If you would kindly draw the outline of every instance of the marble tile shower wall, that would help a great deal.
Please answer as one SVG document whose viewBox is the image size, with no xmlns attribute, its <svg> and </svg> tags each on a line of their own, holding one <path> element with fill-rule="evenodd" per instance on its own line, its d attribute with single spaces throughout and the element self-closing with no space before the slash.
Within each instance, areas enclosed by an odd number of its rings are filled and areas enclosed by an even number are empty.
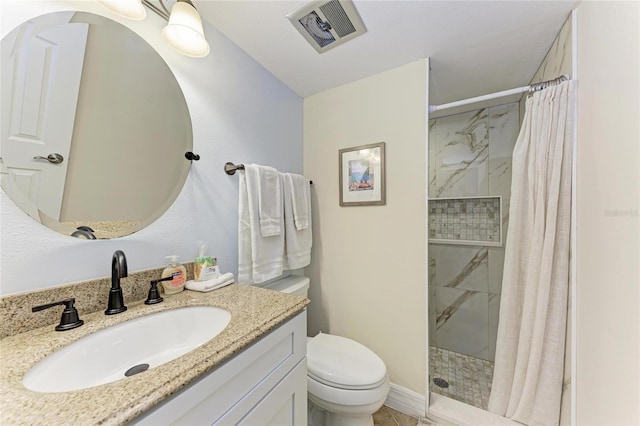
<svg viewBox="0 0 640 426">
<path fill-rule="evenodd" d="M 466 246 L 429 243 L 429 309 L 430 345 L 487 360 L 494 361 L 504 256 L 504 247 Z M 512 152 L 519 132 L 520 117 L 519 104 L 515 102 L 485 109 L 429 120 L 429 198 L 449 198 L 479 196 L 502 196 L 503 241 L 506 241 L 510 197 Z"/>
</svg>

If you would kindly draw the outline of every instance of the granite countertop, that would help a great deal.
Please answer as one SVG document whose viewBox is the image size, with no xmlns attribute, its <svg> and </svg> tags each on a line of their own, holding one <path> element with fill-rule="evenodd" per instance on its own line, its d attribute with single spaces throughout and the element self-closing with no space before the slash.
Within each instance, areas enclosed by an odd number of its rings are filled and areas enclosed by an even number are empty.
<svg viewBox="0 0 640 426">
<path fill-rule="evenodd" d="M 128 310 L 120 314 L 106 317 L 101 311 L 83 315 L 84 326 L 64 332 L 54 332 L 54 324 L 5 338 L 0 341 L 0 424 L 5 425 L 27 424 L 31 425 L 44 424 L 48 425 L 67 424 L 81 425 L 98 424 L 120 424 L 130 421 L 242 350 L 260 337 L 303 310 L 309 303 L 308 299 L 251 286 L 235 284 L 207 293 L 199 293 L 186 290 L 178 294 L 164 297 L 164 302 L 156 305 L 144 305 L 142 300 L 134 303 L 127 303 Z M 23 375 L 38 362 L 57 350 L 87 335 L 115 324 L 153 313 L 187 306 L 214 306 L 226 309 L 231 313 L 231 319 L 224 331 L 200 347 L 179 358 L 135 376 L 84 390 L 59 393 L 39 393 L 27 390 L 22 384 Z"/>
</svg>

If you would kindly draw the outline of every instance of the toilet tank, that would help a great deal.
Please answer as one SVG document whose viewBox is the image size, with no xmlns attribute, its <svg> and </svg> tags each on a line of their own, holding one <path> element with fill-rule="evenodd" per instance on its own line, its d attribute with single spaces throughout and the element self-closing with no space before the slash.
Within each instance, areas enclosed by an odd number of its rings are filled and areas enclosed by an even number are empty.
<svg viewBox="0 0 640 426">
<path fill-rule="evenodd" d="M 291 275 L 268 284 L 263 287 L 273 290 L 305 297 L 308 297 L 308 293 L 309 285 L 310 281 L 308 277 L 297 275 Z"/>
</svg>

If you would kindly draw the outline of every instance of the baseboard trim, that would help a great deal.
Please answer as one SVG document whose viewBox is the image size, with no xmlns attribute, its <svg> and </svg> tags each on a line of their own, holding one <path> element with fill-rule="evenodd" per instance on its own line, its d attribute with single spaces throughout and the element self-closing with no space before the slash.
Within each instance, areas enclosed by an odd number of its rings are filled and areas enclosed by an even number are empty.
<svg viewBox="0 0 640 426">
<path fill-rule="evenodd" d="M 425 396 L 395 384 L 391 383 L 389 393 L 385 402 L 385 405 L 403 413 L 415 417 L 420 418 L 425 416 L 426 404 Z"/>
</svg>

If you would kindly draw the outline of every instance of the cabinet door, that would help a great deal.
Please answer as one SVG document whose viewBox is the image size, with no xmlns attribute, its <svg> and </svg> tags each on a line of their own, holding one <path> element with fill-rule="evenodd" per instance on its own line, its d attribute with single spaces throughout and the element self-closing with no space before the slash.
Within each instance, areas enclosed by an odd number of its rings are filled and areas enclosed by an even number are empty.
<svg viewBox="0 0 640 426">
<path fill-rule="evenodd" d="M 294 409 L 298 412 L 297 404 L 304 403 L 304 420 L 294 423 L 306 426 L 306 311 L 304 311 L 280 326 L 225 363 L 167 399 L 135 420 L 133 424 L 154 426 L 171 424 L 180 425 L 207 425 L 216 424 L 226 426 L 238 424 L 269 395 L 286 380 L 298 380 L 295 390 L 302 389 L 301 400 L 297 401 Z M 292 376 L 292 371 L 302 366 L 302 376 Z M 263 421 L 254 421 L 252 425 L 261 426 L 267 424 Z"/>
<path fill-rule="evenodd" d="M 287 426 L 307 426 L 307 388 L 306 383 L 307 377 L 306 360 L 303 360 L 241 420 L 236 424 L 250 426 L 260 425 Z"/>
</svg>

